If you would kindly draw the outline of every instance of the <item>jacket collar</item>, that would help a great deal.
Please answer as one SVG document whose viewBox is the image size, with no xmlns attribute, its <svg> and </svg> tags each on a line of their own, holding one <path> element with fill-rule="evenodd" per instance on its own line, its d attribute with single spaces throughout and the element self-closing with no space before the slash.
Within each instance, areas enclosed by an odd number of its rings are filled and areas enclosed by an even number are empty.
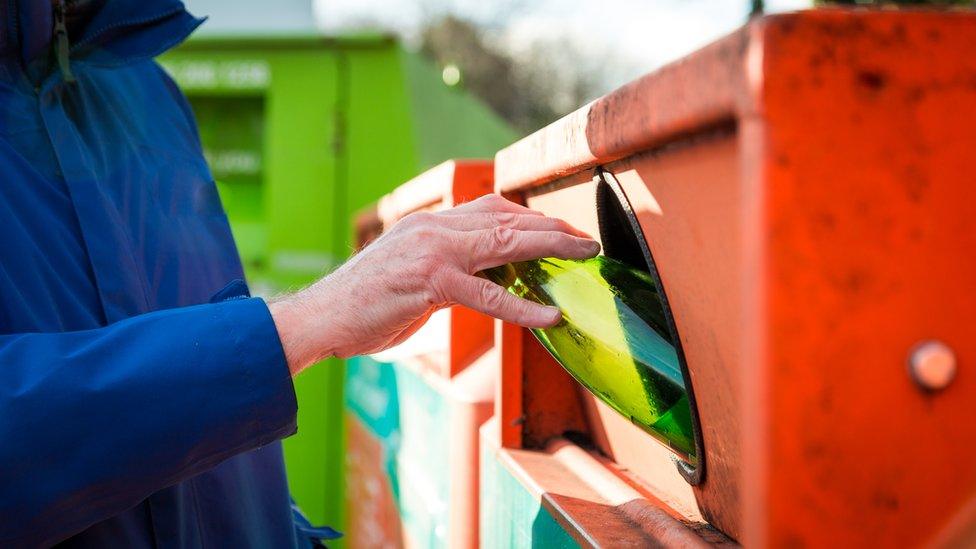
<svg viewBox="0 0 976 549">
<path fill-rule="evenodd" d="M 121 65 L 141 59 L 155 57 L 185 39 L 203 20 L 190 15 L 180 0 L 106 0 L 77 37 L 69 35 L 71 59 L 104 66 Z M 53 35 L 54 13 L 51 0 L 0 0 L 0 16 L 2 23 L 0 30 L 0 55 L 17 54 L 25 67 L 49 55 Z"/>
</svg>

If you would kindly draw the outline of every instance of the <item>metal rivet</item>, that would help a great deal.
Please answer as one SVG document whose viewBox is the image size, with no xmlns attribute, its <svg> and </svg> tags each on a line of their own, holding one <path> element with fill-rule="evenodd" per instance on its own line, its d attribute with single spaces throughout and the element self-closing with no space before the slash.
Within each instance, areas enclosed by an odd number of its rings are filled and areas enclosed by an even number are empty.
<svg viewBox="0 0 976 549">
<path fill-rule="evenodd" d="M 920 343 L 913 350 L 909 359 L 909 369 L 912 377 L 921 388 L 928 391 L 939 391 L 948 386 L 954 378 L 956 373 L 956 358 L 952 349 L 942 342 L 933 340 Z"/>
</svg>

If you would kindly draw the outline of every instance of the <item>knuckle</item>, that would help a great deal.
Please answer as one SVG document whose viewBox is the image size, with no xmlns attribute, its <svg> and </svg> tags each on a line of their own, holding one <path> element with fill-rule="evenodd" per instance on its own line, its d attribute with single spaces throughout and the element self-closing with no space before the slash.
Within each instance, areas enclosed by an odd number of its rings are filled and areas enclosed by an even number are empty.
<svg viewBox="0 0 976 549">
<path fill-rule="evenodd" d="M 407 228 L 414 228 L 432 225 L 434 215 L 428 212 L 415 212 L 403 217 L 397 224 Z"/>
<path fill-rule="evenodd" d="M 434 265 L 428 269 L 426 276 L 427 282 L 423 296 L 425 301 L 428 306 L 437 306 L 449 301 L 448 297 L 446 281 L 446 272 L 442 265 Z"/>
<path fill-rule="evenodd" d="M 417 224 L 410 227 L 410 233 L 411 244 L 425 250 L 435 250 L 440 244 L 443 236 L 443 232 L 440 227 L 431 222 L 416 222 Z"/>
<path fill-rule="evenodd" d="M 431 226 L 418 226 L 413 229 L 412 235 L 421 242 L 417 243 L 428 247 L 436 237 L 436 232 Z"/>
<path fill-rule="evenodd" d="M 439 270 L 443 267 L 441 259 L 436 253 L 425 253 L 420 255 L 419 256 L 416 266 L 418 275 L 427 280 L 432 279 L 435 275 L 439 274 Z"/>
<path fill-rule="evenodd" d="M 499 195 L 494 193 L 490 193 L 485 195 L 478 199 L 478 201 L 483 203 L 488 206 L 493 207 L 499 207 L 507 202 L 504 198 Z"/>
<path fill-rule="evenodd" d="M 479 292 L 480 290 L 479 300 L 487 311 L 495 311 L 502 307 L 504 303 L 504 294 L 490 284 L 481 284 Z"/>
<path fill-rule="evenodd" d="M 499 226 L 490 230 L 489 234 L 490 244 L 491 248 L 497 252 L 504 253 L 512 251 L 515 246 L 517 237 L 515 231 L 507 227 Z"/>
<path fill-rule="evenodd" d="M 489 214 L 492 225 L 503 227 L 513 227 L 515 219 L 515 214 L 511 212 L 493 212 Z"/>
</svg>

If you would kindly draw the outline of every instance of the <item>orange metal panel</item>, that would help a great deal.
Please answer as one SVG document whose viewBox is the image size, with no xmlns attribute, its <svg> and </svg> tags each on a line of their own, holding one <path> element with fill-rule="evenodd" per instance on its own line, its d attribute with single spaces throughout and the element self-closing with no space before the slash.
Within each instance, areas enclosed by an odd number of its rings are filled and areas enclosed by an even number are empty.
<svg viewBox="0 0 976 549">
<path fill-rule="evenodd" d="M 757 197 L 755 265 L 761 285 L 753 289 L 762 327 L 747 359 L 757 364 L 746 379 L 756 400 L 768 404 L 755 410 L 753 438 L 746 450 L 746 480 L 758 488 L 746 515 L 749 538 L 774 545 L 792 541 L 870 543 L 893 546 L 926 543 L 976 496 L 976 423 L 970 421 L 976 389 L 976 377 L 967 368 L 976 363 L 972 318 L 976 318 L 976 211 L 972 184 L 976 129 L 976 59 L 968 53 L 976 42 L 976 13 L 873 13 L 869 16 L 832 12 L 809 18 L 773 20 L 764 30 L 764 79 L 762 89 L 765 130 L 762 161 L 763 195 Z M 954 350 L 960 369 L 956 380 L 942 393 L 927 393 L 914 384 L 905 367 L 913 346 L 929 338 L 942 341 Z"/>
<path fill-rule="evenodd" d="M 502 424 L 498 432 L 500 439 L 496 442 L 509 448 L 538 447 L 553 437 L 572 431 L 583 433 L 587 430 L 575 383 L 528 330 L 518 326 L 498 321 L 498 329 L 496 339 L 499 356 L 501 381 L 498 385 L 495 409 L 495 415 Z"/>
<path fill-rule="evenodd" d="M 635 208 L 668 292 L 698 401 L 705 441 L 706 478 L 695 490 L 705 518 L 748 545 L 904 545 L 972 539 L 976 517 L 976 469 L 966 465 L 976 458 L 976 424 L 963 420 L 976 393 L 976 378 L 965 369 L 976 357 L 969 319 L 976 317 L 976 203 L 968 186 L 976 142 L 976 59 L 967 53 L 976 40 L 976 13 L 952 12 L 819 10 L 760 19 L 721 41 L 618 90 L 496 155 L 496 189 L 568 219 L 588 218 L 586 201 L 558 199 L 568 184 L 584 182 L 598 165 L 615 174 Z M 953 351 L 959 372 L 944 391 L 929 392 L 914 381 L 906 366 L 916 345 L 927 340 L 940 340 Z M 503 350 L 499 411 L 531 401 L 517 388 L 528 366 Z M 597 409 L 587 408 L 589 433 L 600 446 L 613 446 L 615 437 L 638 449 L 641 435 L 615 431 Z M 635 472 L 653 485 L 661 485 L 653 469 Z M 503 435 L 502 442 L 515 449 L 523 442 Z"/>
<path fill-rule="evenodd" d="M 522 448 L 524 415 L 522 398 L 523 390 L 523 345 L 529 341 L 531 334 L 526 334 L 522 327 L 496 320 L 495 344 L 499 352 L 499 382 L 496 389 L 495 412 L 494 416 L 499 422 L 498 428 L 493 431 L 498 436 L 497 445 L 508 448 Z"/>
</svg>

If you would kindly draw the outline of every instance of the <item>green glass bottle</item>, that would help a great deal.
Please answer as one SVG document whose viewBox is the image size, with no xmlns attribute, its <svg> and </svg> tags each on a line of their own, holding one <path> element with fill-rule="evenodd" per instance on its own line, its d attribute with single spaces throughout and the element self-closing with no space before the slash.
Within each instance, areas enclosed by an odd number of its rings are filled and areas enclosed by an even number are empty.
<svg viewBox="0 0 976 549">
<path fill-rule="evenodd" d="M 576 379 L 604 402 L 670 448 L 680 458 L 696 467 L 695 440 L 686 386 L 656 285 L 647 273 L 610 258 L 600 256 L 583 261 L 546 259 L 517 263 L 486 270 L 485 275 L 518 296 L 543 304 L 557 306 L 562 312 L 562 321 L 552 328 L 532 330 L 536 337 L 562 366 Z"/>
</svg>

